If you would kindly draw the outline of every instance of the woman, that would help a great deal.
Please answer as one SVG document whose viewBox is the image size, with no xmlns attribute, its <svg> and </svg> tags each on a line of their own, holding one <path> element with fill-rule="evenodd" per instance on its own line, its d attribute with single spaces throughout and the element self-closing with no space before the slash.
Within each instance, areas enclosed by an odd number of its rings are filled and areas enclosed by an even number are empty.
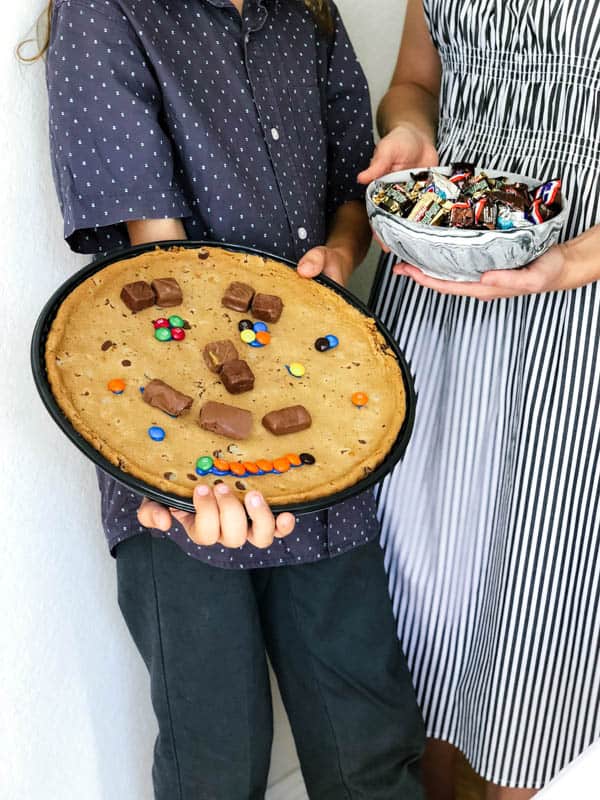
<svg viewBox="0 0 600 800">
<path fill-rule="evenodd" d="M 392 170 L 464 160 L 542 179 L 561 177 L 572 207 L 562 242 L 526 269 L 485 274 L 480 283 L 462 284 L 432 280 L 411 266 L 385 264 L 376 293 L 376 307 L 396 334 L 411 363 L 417 382 L 419 409 L 413 441 L 404 461 L 383 485 L 380 495 L 380 512 L 399 627 L 431 738 L 426 768 L 430 798 L 451 800 L 455 747 L 489 783 L 487 798 L 509 800 L 529 798 L 600 734 L 600 672 L 598 668 L 598 504 L 600 464 L 598 351 L 600 295 L 596 282 L 600 273 L 600 170 L 598 85 L 600 81 L 600 23 L 595 2 L 558 0 L 494 2 L 490 0 L 409 0 L 405 31 L 393 82 L 378 111 L 382 139 L 369 169 L 359 176 L 363 184 Z"/>
</svg>

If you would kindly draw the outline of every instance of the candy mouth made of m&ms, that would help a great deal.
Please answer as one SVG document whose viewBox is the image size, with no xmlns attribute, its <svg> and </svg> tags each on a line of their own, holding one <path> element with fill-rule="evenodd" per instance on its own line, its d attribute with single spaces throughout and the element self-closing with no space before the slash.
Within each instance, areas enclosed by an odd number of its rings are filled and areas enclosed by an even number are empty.
<svg viewBox="0 0 600 800">
<path fill-rule="evenodd" d="M 211 474 L 221 477 L 231 475 L 238 478 L 247 477 L 256 477 L 271 474 L 282 474 L 294 468 L 316 464 L 316 458 L 311 453 L 304 453 L 298 454 L 290 453 L 273 460 L 259 459 L 255 462 L 248 461 L 242 462 L 229 462 L 222 459 L 209 456 L 203 456 L 198 459 L 195 466 L 196 475 L 203 476 Z"/>
</svg>

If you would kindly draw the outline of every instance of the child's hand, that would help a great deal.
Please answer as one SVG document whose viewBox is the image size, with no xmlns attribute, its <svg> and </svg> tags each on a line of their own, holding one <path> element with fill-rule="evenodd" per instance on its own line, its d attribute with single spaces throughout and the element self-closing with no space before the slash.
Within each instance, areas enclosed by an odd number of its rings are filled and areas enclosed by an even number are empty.
<svg viewBox="0 0 600 800">
<path fill-rule="evenodd" d="M 298 274 L 306 278 L 313 278 L 322 273 L 344 287 L 352 274 L 354 265 L 352 256 L 341 247 L 319 246 L 308 251 L 298 262 Z"/>
<path fill-rule="evenodd" d="M 238 548 L 248 542 L 259 548 L 268 548 L 272 543 L 274 538 L 282 538 L 290 534 L 295 526 L 295 517 L 289 513 L 281 513 L 276 520 L 260 492 L 252 491 L 247 494 L 244 502 L 245 508 L 225 483 L 217 485 L 214 490 L 205 485 L 196 486 L 193 497 L 196 514 L 167 508 L 144 497 L 138 512 L 138 520 L 142 526 L 167 532 L 172 524 L 172 517 L 182 524 L 191 540 L 197 544 L 207 546 L 219 543 L 228 548 Z M 246 511 L 252 522 L 249 526 Z"/>
</svg>

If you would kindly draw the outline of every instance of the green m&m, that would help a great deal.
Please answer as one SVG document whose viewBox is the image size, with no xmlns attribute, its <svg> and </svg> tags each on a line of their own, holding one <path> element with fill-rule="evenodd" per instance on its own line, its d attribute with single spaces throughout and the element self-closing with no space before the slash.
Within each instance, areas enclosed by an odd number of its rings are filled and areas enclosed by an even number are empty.
<svg viewBox="0 0 600 800">
<path fill-rule="evenodd" d="M 161 327 L 154 330 L 154 334 L 155 338 L 159 341 L 164 342 L 172 340 L 172 334 L 170 328 Z"/>
<path fill-rule="evenodd" d="M 184 319 L 177 315 L 173 315 L 168 318 L 169 323 L 172 328 L 183 328 L 185 323 Z"/>
<path fill-rule="evenodd" d="M 213 466 L 213 459 L 209 456 L 203 456 L 198 459 L 196 463 L 196 469 L 197 473 L 202 474 L 206 474 L 210 471 Z"/>
</svg>

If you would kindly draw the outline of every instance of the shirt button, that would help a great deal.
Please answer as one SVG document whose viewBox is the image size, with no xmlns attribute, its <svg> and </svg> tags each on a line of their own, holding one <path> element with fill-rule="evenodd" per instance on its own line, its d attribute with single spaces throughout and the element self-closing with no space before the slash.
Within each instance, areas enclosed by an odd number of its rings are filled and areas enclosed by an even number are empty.
<svg viewBox="0 0 600 800">
<path fill-rule="evenodd" d="M 245 43 L 248 44 L 250 40 L 250 34 L 248 33 L 247 32 L 244 38 Z"/>
<path fill-rule="evenodd" d="M 300 227 L 297 232 L 299 239 L 303 240 L 307 239 L 308 235 L 307 231 L 304 227 Z"/>
<path fill-rule="evenodd" d="M 277 141 L 280 139 L 280 135 L 278 129 L 274 127 L 271 130 L 271 135 L 273 139 L 273 140 Z"/>
</svg>

